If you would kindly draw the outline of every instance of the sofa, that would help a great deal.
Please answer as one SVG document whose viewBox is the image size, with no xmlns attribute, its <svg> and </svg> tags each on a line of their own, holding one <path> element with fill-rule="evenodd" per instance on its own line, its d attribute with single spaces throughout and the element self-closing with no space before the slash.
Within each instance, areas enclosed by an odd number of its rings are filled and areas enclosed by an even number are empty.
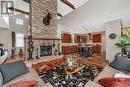
<svg viewBox="0 0 130 87">
<path fill-rule="evenodd" d="M 116 73 L 120 73 L 121 71 L 118 70 L 120 69 L 126 68 L 125 69 L 128 67 L 121 67 L 122 66 L 126 66 L 124 64 L 129 64 L 128 66 L 129 70 L 130 70 L 129 66 L 130 66 L 130 59 L 129 61 L 123 58 L 120 58 L 118 55 L 115 59 L 116 62 L 114 62 L 113 63 L 114 66 L 114 63 L 116 63 L 116 66 L 117 64 L 119 69 L 117 70 L 118 69 L 112 68 L 110 64 L 106 66 L 105 67 L 103 71 L 98 74 L 98 76 L 93 80 L 95 81 L 88 80 L 90 81 L 86 82 L 85 87 L 104 87 L 98 83 L 99 80 L 103 78 L 109 78 L 113 77 Z M 8 87 L 8 85 L 9 85 L 16 82 L 20 81 L 24 80 L 22 81 L 27 80 L 34 80 L 38 81 L 37 87 L 54 87 L 49 83 L 44 83 L 43 81 L 39 76 L 35 70 L 31 67 L 30 69 L 29 67 L 29 71 L 31 71 L 27 73 L 14 79 L 2 86 L 3 87 Z M 121 62 L 122 64 L 120 64 Z"/>
<path fill-rule="evenodd" d="M 85 86 L 86 87 L 104 87 L 102 85 L 98 84 L 98 80 L 102 79 L 103 78 L 109 77 L 113 77 L 115 74 L 121 72 L 109 66 L 106 66 L 102 72 L 100 73 L 99 74 L 95 79 L 94 81 L 88 81 Z"/>
<path fill-rule="evenodd" d="M 130 60 L 126 58 L 125 58 L 120 54 L 122 53 L 117 53 L 115 56 L 115 58 L 110 64 L 106 66 L 102 72 L 98 74 L 98 75 L 95 79 L 94 81 L 88 81 L 85 86 L 86 87 L 104 87 L 99 84 L 98 83 L 99 80 L 105 78 L 111 78 L 115 76 L 115 74 L 122 72 L 126 74 L 124 75 L 127 75 L 127 79 L 129 77 L 130 67 L 129 68 L 130 64 Z M 125 76 L 124 78 L 126 78 Z"/>
<path fill-rule="evenodd" d="M 0 54 L 0 64 L 2 64 L 6 59 L 7 57 L 8 59 L 9 52 L 5 51 L 3 55 L 1 56 Z"/>
<path fill-rule="evenodd" d="M 31 80 L 35 80 L 38 81 L 37 86 L 38 87 L 54 87 L 49 83 L 44 83 L 42 79 L 41 79 L 33 68 L 29 68 L 29 72 L 16 78 L 1 86 L 0 87 L 7 87 L 11 84 L 21 81 Z M 1 78 L 1 74 L 0 76 Z"/>
<path fill-rule="evenodd" d="M 18 77 L 12 80 L 4 85 L 1 86 L 4 87 L 8 87 L 8 85 L 9 85 L 16 82 L 20 81 L 29 80 L 37 80 L 38 82 L 37 87 L 54 87 L 49 83 L 44 83 L 41 78 L 40 78 L 36 72 L 33 68 L 29 68 L 30 73 L 29 71 L 28 73 Z M 102 78 L 109 77 L 113 77 L 115 73 L 121 72 L 109 66 L 106 66 L 102 72 L 96 77 L 94 81 L 88 81 L 85 86 L 86 87 L 104 87 L 102 86 L 99 84 L 98 85 L 98 80 Z"/>
</svg>

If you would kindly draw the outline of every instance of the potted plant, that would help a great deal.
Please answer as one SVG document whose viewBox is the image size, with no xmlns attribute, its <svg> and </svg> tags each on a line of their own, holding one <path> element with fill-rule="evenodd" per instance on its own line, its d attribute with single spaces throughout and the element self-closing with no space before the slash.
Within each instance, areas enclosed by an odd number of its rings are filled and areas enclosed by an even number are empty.
<svg viewBox="0 0 130 87">
<path fill-rule="evenodd" d="M 117 47 L 121 48 L 123 58 L 125 56 L 126 58 L 127 52 L 130 52 L 130 38 L 128 36 L 124 35 L 120 38 L 120 42 L 115 44 Z"/>
</svg>

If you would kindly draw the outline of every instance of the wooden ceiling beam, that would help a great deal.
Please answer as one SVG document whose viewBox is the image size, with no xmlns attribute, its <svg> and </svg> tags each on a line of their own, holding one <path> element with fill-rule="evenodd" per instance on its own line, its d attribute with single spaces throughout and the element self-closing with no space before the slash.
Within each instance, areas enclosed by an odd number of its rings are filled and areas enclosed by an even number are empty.
<svg viewBox="0 0 130 87">
<path fill-rule="evenodd" d="M 29 12 L 24 11 L 13 7 L 9 7 L 11 8 L 7 8 L 11 10 L 11 11 L 15 11 L 21 13 L 28 15 L 29 15 Z"/>
<path fill-rule="evenodd" d="M 31 3 L 31 0 L 23 0 L 24 2 Z"/>
<path fill-rule="evenodd" d="M 75 9 L 74 5 L 72 4 L 67 0 L 61 0 L 61 1 L 73 9 Z"/>
<path fill-rule="evenodd" d="M 58 13 L 57 12 L 57 16 L 63 17 L 62 14 Z"/>
</svg>

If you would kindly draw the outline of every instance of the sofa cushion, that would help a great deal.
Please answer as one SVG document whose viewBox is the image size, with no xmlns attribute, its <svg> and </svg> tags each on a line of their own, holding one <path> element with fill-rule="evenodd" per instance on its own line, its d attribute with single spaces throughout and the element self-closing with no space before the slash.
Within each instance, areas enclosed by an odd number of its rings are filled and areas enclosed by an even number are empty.
<svg viewBox="0 0 130 87">
<path fill-rule="evenodd" d="M 104 78 L 99 80 L 99 84 L 100 84 L 105 87 L 130 87 L 130 79 L 126 78 Z"/>
<path fill-rule="evenodd" d="M 130 75 L 126 74 L 121 72 L 122 73 L 116 73 L 114 76 L 114 78 L 130 78 Z"/>
<path fill-rule="evenodd" d="M 3 77 L 0 71 L 0 87 L 2 86 L 3 81 Z"/>
<path fill-rule="evenodd" d="M 8 87 L 10 84 L 15 83 L 19 81 L 25 81 L 34 80 L 38 81 L 37 86 L 38 87 L 43 87 L 44 84 L 45 86 L 45 84 L 38 74 L 36 72 L 31 66 L 28 70 L 29 70 L 29 72 L 20 76 L 17 77 L 7 83 L 1 86 L 4 87 Z"/>
<path fill-rule="evenodd" d="M 122 57 L 121 54 L 117 54 L 115 57 L 115 60 L 108 66 L 110 66 L 120 71 L 122 71 L 126 73 L 127 72 L 125 71 L 130 72 L 130 60 L 127 59 Z"/>
<path fill-rule="evenodd" d="M 97 81 L 103 78 L 110 77 L 114 77 L 115 74 L 121 72 L 109 66 L 106 66 L 102 72 L 98 74 L 98 75 L 95 79 L 94 81 L 97 82 L 99 82 Z"/>
<path fill-rule="evenodd" d="M 85 86 L 83 87 L 103 87 L 103 86 L 97 83 L 90 80 L 85 84 Z"/>
<path fill-rule="evenodd" d="M 0 72 L 2 73 L 3 79 L 3 84 L 4 84 L 15 78 L 28 72 L 28 70 L 24 62 L 20 60 L 21 61 L 12 62 L 14 63 L 5 64 L 1 64 L 0 67 Z"/>
<path fill-rule="evenodd" d="M 36 87 L 37 83 L 37 81 L 33 80 L 31 81 L 20 81 L 12 84 L 7 87 Z"/>
</svg>

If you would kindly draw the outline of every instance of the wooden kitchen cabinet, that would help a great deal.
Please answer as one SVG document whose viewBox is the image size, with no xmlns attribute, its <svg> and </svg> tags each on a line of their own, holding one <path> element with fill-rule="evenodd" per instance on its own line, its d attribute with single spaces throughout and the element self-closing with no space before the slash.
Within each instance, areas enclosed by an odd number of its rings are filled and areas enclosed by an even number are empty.
<svg viewBox="0 0 130 87">
<path fill-rule="evenodd" d="M 71 46 L 62 46 L 62 54 L 68 54 L 73 53 L 77 53 L 78 47 L 79 46 L 73 45 Z"/>
<path fill-rule="evenodd" d="M 62 43 L 71 43 L 71 34 L 64 34 L 66 33 L 62 34 Z"/>
<path fill-rule="evenodd" d="M 92 34 L 92 39 L 93 43 L 101 43 L 101 34 L 94 34 L 93 36 Z"/>
<path fill-rule="evenodd" d="M 87 37 L 86 37 L 79 35 L 74 35 L 74 42 L 77 43 L 85 43 L 87 41 Z"/>
</svg>

